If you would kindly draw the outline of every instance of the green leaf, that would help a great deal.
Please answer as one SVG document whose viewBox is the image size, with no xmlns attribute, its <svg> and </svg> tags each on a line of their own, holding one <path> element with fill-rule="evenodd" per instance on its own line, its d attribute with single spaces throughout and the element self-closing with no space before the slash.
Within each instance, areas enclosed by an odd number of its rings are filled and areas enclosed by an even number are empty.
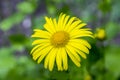
<svg viewBox="0 0 120 80">
<path fill-rule="evenodd" d="M 0 23 L 0 29 L 3 29 L 1 30 L 6 31 L 10 29 L 10 27 L 11 29 L 14 24 L 18 24 L 20 22 L 24 19 L 24 15 L 20 13 L 17 13 L 13 15 L 4 20 Z"/>
<path fill-rule="evenodd" d="M 55 72 L 51 72 L 51 79 L 54 80 L 54 79 L 57 80 L 68 80 L 69 78 L 69 74 L 67 72 L 63 71 L 62 72 L 54 71 Z"/>
<path fill-rule="evenodd" d="M 81 20 L 83 20 L 83 21 L 88 23 L 89 22 L 93 22 L 91 21 L 96 19 L 96 18 L 90 10 L 91 9 L 85 9 L 85 10 L 81 12 Z"/>
<path fill-rule="evenodd" d="M 45 15 L 42 16 L 40 16 L 38 17 L 33 19 L 33 28 L 42 29 L 44 29 L 43 26 L 45 24 L 45 20 L 43 16 Z"/>
<path fill-rule="evenodd" d="M 105 57 L 105 65 L 106 69 L 107 69 L 114 74 L 113 75 L 113 76 L 118 77 L 120 76 L 120 61 L 119 63 L 120 59 L 120 46 L 115 45 L 111 45 L 110 48 L 109 46 L 107 50 L 106 48 L 106 50 L 105 54 L 106 52 Z"/>
<path fill-rule="evenodd" d="M 118 24 L 113 22 L 109 22 L 105 27 L 106 35 L 107 39 L 110 40 L 116 36 L 120 29 L 120 25 L 118 25 Z"/>
<path fill-rule="evenodd" d="M 49 14 L 55 14 L 56 11 L 56 7 L 53 5 L 48 5 L 47 10 Z"/>
<path fill-rule="evenodd" d="M 115 78 L 116 77 L 112 75 L 114 75 L 114 73 L 108 71 L 105 75 L 105 80 L 119 80 Z"/>
<path fill-rule="evenodd" d="M 107 12 L 111 11 L 112 7 L 111 2 L 111 0 L 101 0 L 101 1 L 98 7 L 99 7 L 99 8 L 103 13 L 107 13 Z"/>
<path fill-rule="evenodd" d="M 66 14 L 70 14 L 71 13 L 70 10 L 69 6 L 66 4 L 64 5 L 56 12 L 58 16 L 61 12 L 62 12 Z"/>
<path fill-rule="evenodd" d="M 23 2 L 17 5 L 17 8 L 20 12 L 28 14 L 28 13 L 32 13 L 35 9 L 35 7 L 32 3 L 25 1 L 27 2 Z"/>
<path fill-rule="evenodd" d="M 1 48 L 0 51 L 0 78 L 4 78 L 7 74 L 9 70 L 13 68 L 15 65 L 16 61 L 12 54 L 10 54 L 14 52 L 13 51 L 11 48 Z"/>
<path fill-rule="evenodd" d="M 112 9 L 111 14 L 110 16 L 111 20 L 119 20 L 120 14 L 119 16 L 120 11 L 119 6 L 120 8 L 120 0 L 119 0 L 113 5 Z"/>
<path fill-rule="evenodd" d="M 16 44 L 25 44 L 29 41 L 28 40 L 26 36 L 22 34 L 13 34 L 15 35 L 10 35 L 9 38 L 11 42 L 11 43 Z"/>
</svg>

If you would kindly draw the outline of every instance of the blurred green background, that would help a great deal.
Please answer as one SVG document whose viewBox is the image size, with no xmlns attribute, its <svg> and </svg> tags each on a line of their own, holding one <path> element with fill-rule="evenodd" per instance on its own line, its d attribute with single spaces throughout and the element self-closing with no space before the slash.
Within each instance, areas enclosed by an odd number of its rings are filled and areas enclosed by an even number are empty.
<svg viewBox="0 0 120 80">
<path fill-rule="evenodd" d="M 120 8 L 120 0 L 0 0 L 0 80 L 120 80 Z M 32 59 L 31 55 L 29 55 L 29 53 L 32 47 L 31 44 L 32 40 L 30 36 L 33 32 L 33 29 L 36 28 L 43 29 L 43 24 L 45 23 L 44 16 L 55 17 L 56 17 L 62 12 L 72 16 L 76 16 L 88 24 L 87 27 L 93 28 L 92 29 L 93 33 L 97 35 L 97 33 L 96 29 L 101 28 L 105 30 L 105 34 L 104 38 L 101 39 L 97 38 L 95 40 L 86 38 L 90 43 L 92 46 L 92 48 L 89 55 L 86 56 L 89 57 L 85 60 L 83 59 L 81 64 L 83 65 L 79 68 L 77 67 L 72 63 L 70 61 L 68 71 L 58 72 L 56 68 L 51 72 L 43 68 L 43 62 L 42 64 L 38 64 L 34 61 Z"/>
</svg>

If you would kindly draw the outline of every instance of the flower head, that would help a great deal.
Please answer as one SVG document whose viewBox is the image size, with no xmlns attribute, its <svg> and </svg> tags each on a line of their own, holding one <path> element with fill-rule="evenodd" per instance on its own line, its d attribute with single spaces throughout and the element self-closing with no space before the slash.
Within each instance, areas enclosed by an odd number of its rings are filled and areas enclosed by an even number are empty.
<svg viewBox="0 0 120 80">
<path fill-rule="evenodd" d="M 97 39 L 102 40 L 104 40 L 106 36 L 105 30 L 101 28 L 97 28 L 96 31 L 95 35 L 94 35 Z"/>
<path fill-rule="evenodd" d="M 44 67 L 50 69 L 48 70 L 52 71 L 55 64 L 55 62 L 59 71 L 66 70 L 68 69 L 68 55 L 71 60 L 72 60 L 75 65 L 79 67 L 81 66 L 80 63 L 81 61 L 80 56 L 86 59 L 86 54 L 89 54 L 89 50 L 91 47 L 89 43 L 85 40 L 81 38 L 87 36 L 93 38 L 92 33 L 89 28 L 84 28 L 85 25 L 86 27 L 86 23 L 81 23 L 83 22 L 79 19 L 75 17 L 70 17 L 69 15 L 63 14 L 61 13 L 58 19 L 58 22 L 54 17 L 54 19 L 46 17 L 45 16 L 46 23 L 44 25 L 45 30 L 35 29 L 34 31 L 36 32 L 31 36 L 38 38 L 37 40 L 33 41 L 32 45 L 36 45 L 35 46 L 31 51 L 31 55 L 32 54 L 34 60 L 38 60 L 37 61 L 39 64 L 43 59 L 44 61 Z"/>
</svg>

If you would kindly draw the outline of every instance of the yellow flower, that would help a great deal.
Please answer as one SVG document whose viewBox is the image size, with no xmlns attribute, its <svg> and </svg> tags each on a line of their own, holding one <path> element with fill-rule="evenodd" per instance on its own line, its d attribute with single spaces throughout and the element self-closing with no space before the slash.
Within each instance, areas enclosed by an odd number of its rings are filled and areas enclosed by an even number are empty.
<svg viewBox="0 0 120 80">
<path fill-rule="evenodd" d="M 68 56 L 73 61 L 75 65 L 79 67 L 81 66 L 80 63 L 81 61 L 80 56 L 86 59 L 86 54 L 89 54 L 89 50 L 91 47 L 89 43 L 85 40 L 81 38 L 87 36 L 93 38 L 92 33 L 89 28 L 82 28 L 87 24 L 85 23 L 80 23 L 83 22 L 79 19 L 75 17 L 70 17 L 69 15 L 63 14 L 61 13 L 58 19 L 58 22 L 54 17 L 54 19 L 46 17 L 45 16 L 46 23 L 44 25 L 45 30 L 35 29 L 34 31 L 36 32 L 31 36 L 38 38 L 37 40 L 33 41 L 32 45 L 36 45 L 35 46 L 31 51 L 31 55 L 32 54 L 34 60 L 37 60 L 37 63 L 40 63 L 43 59 L 44 61 L 44 67 L 50 69 L 48 70 L 52 71 L 55 64 L 56 63 L 58 70 L 58 71 L 67 70 L 68 68 Z"/>
<path fill-rule="evenodd" d="M 105 30 L 101 28 L 97 28 L 96 30 L 95 37 L 100 40 L 104 40 L 106 36 Z"/>
</svg>

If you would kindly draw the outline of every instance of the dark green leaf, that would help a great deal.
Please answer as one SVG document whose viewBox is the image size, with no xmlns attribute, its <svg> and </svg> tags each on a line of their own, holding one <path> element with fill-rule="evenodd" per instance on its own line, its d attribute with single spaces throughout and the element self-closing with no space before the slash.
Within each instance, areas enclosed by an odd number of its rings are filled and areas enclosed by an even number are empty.
<svg viewBox="0 0 120 80">
<path fill-rule="evenodd" d="M 14 44 L 25 44 L 28 40 L 26 36 L 22 34 L 13 34 L 15 35 L 10 35 L 9 37 L 10 41 Z"/>
</svg>

